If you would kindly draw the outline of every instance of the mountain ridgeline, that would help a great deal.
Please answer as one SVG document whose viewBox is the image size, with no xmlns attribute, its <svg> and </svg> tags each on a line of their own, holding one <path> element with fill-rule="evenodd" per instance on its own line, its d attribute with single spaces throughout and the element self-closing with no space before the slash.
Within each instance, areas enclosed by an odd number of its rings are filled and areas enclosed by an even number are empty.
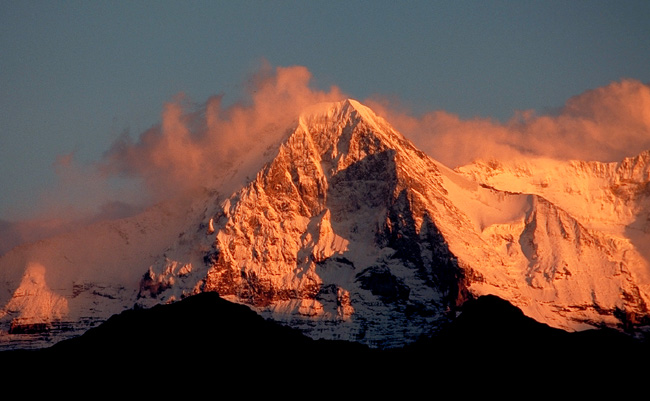
<svg viewBox="0 0 650 401">
<path fill-rule="evenodd" d="M 326 339 L 357 345 L 367 350 L 423 347 L 421 340 L 462 326 L 467 305 L 501 305 L 488 300 L 502 299 L 527 319 L 543 327 L 535 333 L 588 332 L 595 328 L 624 331 L 641 337 L 650 324 L 650 269 L 644 245 L 650 242 L 645 222 L 650 217 L 649 158 L 603 166 L 553 161 L 512 164 L 488 161 L 452 170 L 427 156 L 373 111 L 353 100 L 317 105 L 304 112 L 278 143 L 266 143 L 216 179 L 211 188 L 187 200 L 159 205 L 135 217 L 92 227 L 94 241 L 83 231 L 12 250 L 0 258 L 2 284 L 0 320 L 5 348 L 22 348 L 28 342 L 25 332 L 45 345 L 85 331 L 134 306 L 141 310 L 215 292 L 222 299 L 248 307 L 261 317 L 296 331 L 316 344 Z M 88 242 L 83 249 L 63 246 L 80 238 Z M 112 247 L 110 252 L 89 252 L 98 245 Z M 508 323 L 496 319 L 490 324 L 503 327 Z"/>
</svg>

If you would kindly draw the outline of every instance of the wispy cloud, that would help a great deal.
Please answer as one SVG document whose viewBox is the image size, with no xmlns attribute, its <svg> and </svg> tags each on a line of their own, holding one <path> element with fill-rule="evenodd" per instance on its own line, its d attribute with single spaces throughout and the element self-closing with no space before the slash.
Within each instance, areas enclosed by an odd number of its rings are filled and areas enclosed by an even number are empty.
<svg viewBox="0 0 650 401">
<path fill-rule="evenodd" d="M 266 66 L 251 77 L 246 99 L 227 107 L 222 106 L 222 97 L 215 96 L 196 109 L 189 110 L 186 100 L 182 95 L 164 106 L 161 124 L 143 133 L 137 138 L 124 137 L 116 141 L 100 163 L 102 170 L 105 174 L 141 178 L 149 194 L 155 197 L 167 196 L 187 190 L 192 187 L 209 185 L 213 174 L 242 155 L 263 135 L 280 135 L 306 106 L 321 102 L 341 100 L 344 96 L 338 88 L 333 87 L 326 91 L 317 90 L 310 87 L 311 73 L 303 67 L 273 68 Z"/>
<path fill-rule="evenodd" d="M 90 222 L 132 215 L 147 205 L 197 187 L 210 186 L 216 172 L 243 156 L 253 143 L 268 135 L 282 135 L 305 107 L 316 103 L 341 100 L 347 96 L 337 87 L 321 90 L 312 87 L 311 74 L 305 66 L 275 67 L 265 65 L 249 78 L 245 97 L 234 104 L 224 105 L 223 96 L 215 96 L 200 104 L 194 104 L 182 93 L 163 106 L 160 123 L 134 137 L 125 134 L 116 140 L 99 161 L 84 163 L 77 161 L 74 152 L 60 156 L 53 167 L 59 178 L 57 183 L 40 194 L 37 214 L 27 221 L 0 221 L 0 253 L 22 242 L 35 240 Z M 484 118 L 464 119 L 445 111 L 434 111 L 417 116 L 401 108 L 393 101 L 382 100 L 378 97 L 362 100 L 429 155 L 450 167 L 460 166 L 479 159 L 543 156 L 564 159 L 615 161 L 650 148 L 650 86 L 634 80 L 625 79 L 575 96 L 554 113 L 538 114 L 533 111 L 519 111 L 506 123 Z"/>
<path fill-rule="evenodd" d="M 245 95 L 237 102 L 228 106 L 223 106 L 223 96 L 214 96 L 201 104 L 194 104 L 183 94 L 179 94 L 163 106 L 160 123 L 134 137 L 125 133 L 114 142 L 101 159 L 88 163 L 77 161 L 74 152 L 59 156 L 53 167 L 59 180 L 50 187 L 46 188 L 36 197 L 34 215 L 31 219 L 16 221 L 0 221 L 0 253 L 22 242 L 34 241 L 85 224 L 103 219 L 125 217 L 138 211 L 150 204 L 178 195 L 196 187 L 209 186 L 216 172 L 243 156 L 250 147 L 264 135 L 281 135 L 304 108 L 315 103 L 341 100 L 346 97 L 336 86 L 323 90 L 314 89 L 311 84 L 312 77 L 307 68 L 299 66 L 274 68 L 264 63 L 256 73 L 249 77 Z"/>
<path fill-rule="evenodd" d="M 392 102 L 378 98 L 367 100 L 366 104 L 383 116 L 399 130 L 414 141 L 421 149 L 448 166 L 453 167 L 469 163 L 476 159 L 504 159 L 516 157 L 543 156 L 552 158 L 609 161 L 617 161 L 650 148 L 650 86 L 635 80 L 626 79 L 582 93 L 569 99 L 564 106 L 553 113 L 539 114 L 530 110 L 518 112 L 506 123 L 484 118 L 464 119 L 445 111 L 433 111 L 416 117 L 401 109 Z"/>
</svg>

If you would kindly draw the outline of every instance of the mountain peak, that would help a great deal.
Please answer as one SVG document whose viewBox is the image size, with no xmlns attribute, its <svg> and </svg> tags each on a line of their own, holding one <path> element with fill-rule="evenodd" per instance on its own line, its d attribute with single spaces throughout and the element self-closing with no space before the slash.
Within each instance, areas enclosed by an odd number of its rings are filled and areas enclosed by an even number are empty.
<svg viewBox="0 0 650 401">
<path fill-rule="evenodd" d="M 348 109 L 353 110 L 361 114 L 366 118 L 373 119 L 377 119 L 378 117 L 373 110 L 354 99 L 349 98 L 343 101 L 343 106 Z"/>
<path fill-rule="evenodd" d="M 398 132 L 384 119 L 376 114 L 373 110 L 356 100 L 349 98 L 341 101 L 316 104 L 306 109 L 300 116 L 294 135 L 294 140 L 288 142 L 301 142 L 304 133 L 309 138 L 308 142 L 315 147 L 315 151 L 325 160 L 337 159 L 338 167 L 343 168 L 353 162 L 364 158 L 368 155 L 389 150 L 399 151 L 408 149 L 411 153 L 417 149 L 402 135 Z"/>
<path fill-rule="evenodd" d="M 129 304 L 144 307 L 173 302 L 199 292 L 217 292 L 225 299 L 249 305 L 264 316 L 298 327 L 311 337 L 346 339 L 380 347 L 404 345 L 441 326 L 466 299 L 493 294 L 509 301 L 531 317 L 555 327 L 576 330 L 595 325 L 637 327 L 650 321 L 650 279 L 637 279 L 650 257 L 638 251 L 650 248 L 647 179 L 648 153 L 619 165 L 623 182 L 583 178 L 591 171 L 613 172 L 618 165 L 608 164 L 606 169 L 574 168 L 572 185 L 555 185 L 567 170 L 545 170 L 535 175 L 518 170 L 506 176 L 515 183 L 528 179 L 527 191 L 507 191 L 495 185 L 485 188 L 477 177 L 459 174 L 435 162 L 366 106 L 352 98 L 308 107 L 284 137 L 255 157 L 244 158 L 231 172 L 238 178 L 220 185 L 217 191 L 195 196 L 190 205 L 173 206 L 174 214 L 159 209 L 112 226 L 102 225 L 94 236 L 82 231 L 71 241 L 49 242 L 48 248 L 0 257 L 0 274 L 6 290 L 0 292 L 0 332 L 32 330 L 44 321 L 54 327 L 82 329 L 90 317 L 100 321 Z M 603 215 L 609 206 L 612 215 L 629 219 L 595 223 L 588 220 Z M 40 277 L 55 277 L 57 281 L 34 287 L 30 284 Z M 123 265 L 123 275 L 105 274 Z M 38 269 L 27 269 L 29 262 L 38 263 Z"/>
<path fill-rule="evenodd" d="M 306 108 L 300 116 L 300 122 L 305 123 L 325 119 L 343 122 L 354 116 L 367 122 L 378 128 L 387 125 L 387 122 L 382 118 L 376 115 L 373 110 L 353 98 L 348 98 L 344 100 L 336 102 L 328 102 L 316 104 Z"/>
<path fill-rule="evenodd" d="M 336 101 L 318 103 L 307 107 L 301 114 L 303 116 L 315 115 L 320 114 L 325 114 L 329 112 L 363 110 L 367 110 L 374 114 L 371 109 L 354 99 L 350 98 L 347 98 L 342 100 Z"/>
</svg>

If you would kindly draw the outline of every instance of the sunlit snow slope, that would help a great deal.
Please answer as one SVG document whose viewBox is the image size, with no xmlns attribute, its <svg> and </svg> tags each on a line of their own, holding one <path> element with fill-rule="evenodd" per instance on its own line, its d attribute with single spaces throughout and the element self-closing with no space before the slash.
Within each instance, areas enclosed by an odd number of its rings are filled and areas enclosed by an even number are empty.
<svg viewBox="0 0 650 401">
<path fill-rule="evenodd" d="M 454 172 L 424 154 L 371 110 L 352 99 L 340 102 L 317 105 L 304 112 L 292 127 L 252 152 L 205 187 L 212 187 L 172 204 L 161 205 L 134 218 L 94 226 L 65 238 L 57 238 L 13 250 L 0 258 L 0 324 L 5 333 L 0 339 L 17 345 L 21 329 L 34 330 L 65 324 L 81 328 L 135 304 L 145 307 L 205 291 L 216 291 L 229 300 L 249 305 L 260 314 L 299 328 L 312 337 L 352 340 L 376 346 L 398 346 L 433 332 L 441 322 L 454 317 L 454 309 L 469 298 L 490 293 L 506 299 L 536 320 L 571 331 L 595 326 L 634 327 L 647 323 L 649 294 L 645 249 L 648 212 L 648 153 L 618 164 L 535 162 L 517 165 L 479 163 Z M 82 248 L 65 246 L 83 238 Z"/>
</svg>

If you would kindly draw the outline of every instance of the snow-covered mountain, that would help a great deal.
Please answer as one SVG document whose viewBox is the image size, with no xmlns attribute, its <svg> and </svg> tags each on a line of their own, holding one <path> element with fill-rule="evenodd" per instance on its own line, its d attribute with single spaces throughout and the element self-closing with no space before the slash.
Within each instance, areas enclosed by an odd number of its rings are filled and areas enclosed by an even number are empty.
<svg viewBox="0 0 650 401">
<path fill-rule="evenodd" d="M 439 324 L 454 317 L 455 308 L 470 298 L 491 294 L 507 300 L 535 319 L 561 329 L 578 330 L 604 325 L 629 328 L 648 324 L 650 285 L 648 258 L 642 246 L 647 243 L 649 152 L 618 164 L 566 163 L 532 160 L 527 164 L 477 163 L 454 172 L 427 156 L 371 110 L 352 99 L 337 103 L 322 104 L 305 111 L 280 140 L 262 144 L 210 185 L 214 188 L 156 207 L 137 217 L 95 225 L 69 235 L 14 249 L 0 258 L 0 343 L 25 346 L 35 338 L 17 332 L 59 327 L 36 337 L 48 341 L 83 330 L 132 305 L 145 307 L 171 302 L 199 292 L 216 291 L 226 299 L 248 305 L 262 315 L 301 329 L 311 337 L 351 340 L 375 346 L 399 346 L 435 331 Z"/>
</svg>

